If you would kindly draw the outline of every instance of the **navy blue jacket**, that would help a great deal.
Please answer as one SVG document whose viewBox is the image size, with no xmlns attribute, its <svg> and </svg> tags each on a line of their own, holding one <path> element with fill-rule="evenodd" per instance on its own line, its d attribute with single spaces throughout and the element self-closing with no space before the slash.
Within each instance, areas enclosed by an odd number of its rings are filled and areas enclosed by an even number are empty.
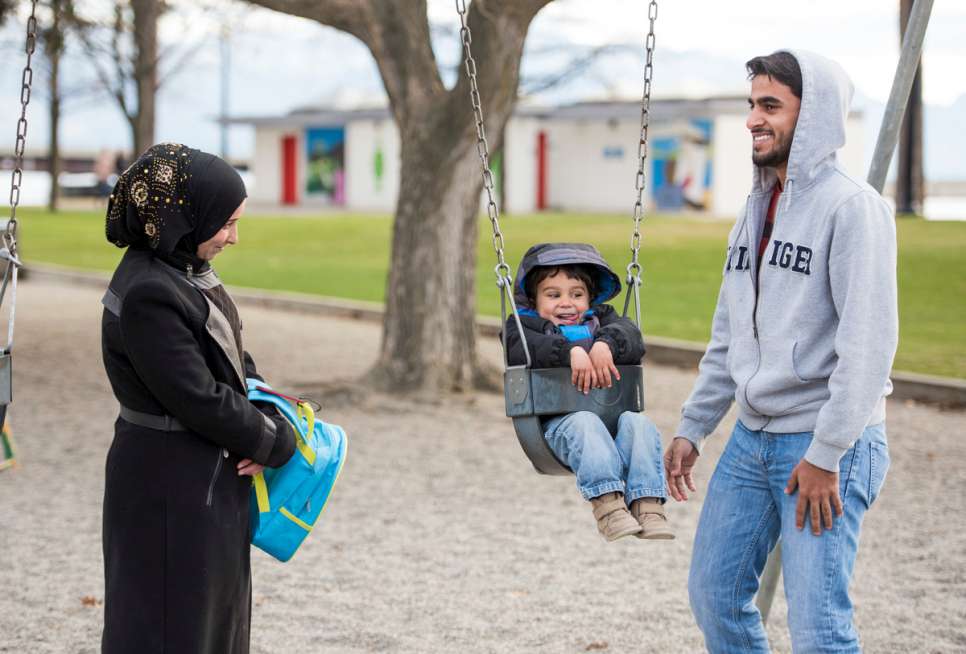
<svg viewBox="0 0 966 654">
<path fill-rule="evenodd" d="M 601 324 L 593 338 L 593 342 L 601 341 L 609 345 L 616 365 L 638 365 L 646 352 L 640 331 L 633 321 L 623 317 L 611 306 L 605 304 L 591 307 Z M 568 340 L 559 327 L 550 321 L 528 312 L 520 316 L 534 368 L 565 367 L 570 366 L 570 348 L 584 344 Z M 510 316 L 505 325 L 508 365 L 526 365 L 526 359 L 514 318 Z"/>
<path fill-rule="evenodd" d="M 620 280 L 593 245 L 580 243 L 541 243 L 531 247 L 522 259 L 517 273 L 514 292 L 534 368 L 565 367 L 570 365 L 570 349 L 577 345 L 589 350 L 596 341 L 605 342 L 610 348 L 616 364 L 638 365 L 646 352 L 639 328 L 631 320 L 620 316 L 612 307 L 604 303 L 619 294 L 621 289 Z M 593 273 L 595 290 L 591 310 L 596 318 L 596 327 L 577 340 L 564 334 L 564 330 L 536 314 L 525 291 L 526 279 L 536 268 L 577 264 Z M 508 361 L 509 365 L 525 365 L 526 358 L 514 318 L 511 315 L 504 326 Z"/>
</svg>

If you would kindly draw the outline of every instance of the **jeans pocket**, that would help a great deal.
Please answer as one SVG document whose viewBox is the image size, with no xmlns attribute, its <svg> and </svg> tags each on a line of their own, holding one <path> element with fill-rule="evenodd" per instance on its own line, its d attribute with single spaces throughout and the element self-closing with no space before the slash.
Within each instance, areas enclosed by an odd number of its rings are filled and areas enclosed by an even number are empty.
<svg viewBox="0 0 966 654">
<path fill-rule="evenodd" d="M 878 496 L 884 483 L 890 464 L 890 458 L 887 444 L 878 442 L 870 442 L 870 469 L 867 505 L 871 507 Z"/>
</svg>

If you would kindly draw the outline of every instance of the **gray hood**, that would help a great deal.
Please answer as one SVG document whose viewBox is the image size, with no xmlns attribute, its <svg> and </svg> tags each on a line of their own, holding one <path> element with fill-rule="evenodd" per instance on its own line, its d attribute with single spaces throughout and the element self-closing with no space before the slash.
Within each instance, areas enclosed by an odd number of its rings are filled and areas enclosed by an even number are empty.
<svg viewBox="0 0 966 654">
<path fill-rule="evenodd" d="M 620 278 L 613 272 L 597 249 L 592 245 L 581 243 L 540 243 L 529 248 L 521 261 L 516 277 L 514 299 L 518 306 L 532 309 L 531 303 L 525 292 L 526 277 L 537 266 L 557 266 L 575 264 L 584 265 L 594 272 L 594 280 L 597 294 L 591 299 L 591 306 L 601 304 L 618 295 L 621 289 Z"/>
<path fill-rule="evenodd" d="M 838 63 L 814 53 L 798 50 L 781 50 L 794 56 L 798 62 L 802 73 L 802 91 L 801 106 L 787 168 L 786 183 L 791 182 L 797 190 L 808 188 L 825 168 L 834 166 L 836 159 L 836 151 L 844 146 L 846 139 L 846 122 L 853 95 L 854 88 L 846 73 Z M 775 168 L 754 166 L 753 193 L 770 192 L 776 177 Z"/>
</svg>

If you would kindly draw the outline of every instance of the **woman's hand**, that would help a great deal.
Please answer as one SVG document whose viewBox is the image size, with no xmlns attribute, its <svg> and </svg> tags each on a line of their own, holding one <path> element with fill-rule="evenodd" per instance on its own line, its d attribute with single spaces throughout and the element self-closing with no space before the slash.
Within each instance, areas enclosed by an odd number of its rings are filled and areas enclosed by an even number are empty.
<svg viewBox="0 0 966 654">
<path fill-rule="evenodd" d="M 601 341 L 597 341 L 593 345 L 588 356 L 595 370 L 599 387 L 612 387 L 612 379 L 611 374 L 613 374 L 613 379 L 620 380 L 620 374 L 614 362 L 612 353 L 608 343 Z"/>
<path fill-rule="evenodd" d="M 585 394 L 589 394 L 590 389 L 598 385 L 597 375 L 589 355 L 583 348 L 576 346 L 570 350 L 570 363 L 572 370 L 572 382 L 578 390 Z"/>
<path fill-rule="evenodd" d="M 254 462 L 250 459 L 242 459 L 237 465 L 237 474 L 240 476 L 254 476 L 260 473 L 264 470 L 265 466 Z"/>
</svg>

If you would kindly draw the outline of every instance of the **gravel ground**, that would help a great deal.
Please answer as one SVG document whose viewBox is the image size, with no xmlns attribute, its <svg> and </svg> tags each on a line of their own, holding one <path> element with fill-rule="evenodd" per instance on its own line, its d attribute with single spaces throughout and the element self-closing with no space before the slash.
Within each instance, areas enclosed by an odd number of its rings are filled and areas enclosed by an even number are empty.
<svg viewBox="0 0 966 654">
<path fill-rule="evenodd" d="M 702 497 L 669 509 L 679 539 L 667 542 L 626 539 L 608 545 L 597 536 L 589 507 L 579 498 L 571 479 L 535 475 L 517 446 L 498 395 L 483 395 L 422 406 L 377 396 L 351 402 L 323 396 L 325 420 L 343 425 L 351 437 L 346 468 L 318 527 L 292 561 L 284 565 L 257 551 L 254 555 L 253 652 L 414 652 L 701 652 L 702 639 L 690 615 L 686 595 L 687 567 Z M 99 347 L 99 290 L 33 279 L 21 287 L 17 337 L 15 403 L 10 414 L 22 465 L 0 476 L 0 652 L 51 653 L 98 652 L 103 593 L 100 523 L 104 461 L 117 409 L 101 367 Z M 854 583 L 857 622 L 868 652 L 966 652 L 966 537 L 961 523 L 966 495 L 966 447 L 962 412 L 944 412 L 920 405 L 892 403 L 889 418 L 892 466 L 883 494 L 867 518 Z M 247 347 L 275 387 L 306 390 L 360 376 L 374 358 L 381 328 L 375 324 L 242 307 Z M 667 436 L 693 380 L 693 372 L 653 366 L 647 372 L 650 415 Z M 775 651 L 789 652 L 784 599 L 777 597 L 768 631 Z M 697 472 L 702 489 L 725 442 L 723 429 L 706 450 Z M 485 343 L 486 355 L 498 361 L 498 343 Z"/>
</svg>

